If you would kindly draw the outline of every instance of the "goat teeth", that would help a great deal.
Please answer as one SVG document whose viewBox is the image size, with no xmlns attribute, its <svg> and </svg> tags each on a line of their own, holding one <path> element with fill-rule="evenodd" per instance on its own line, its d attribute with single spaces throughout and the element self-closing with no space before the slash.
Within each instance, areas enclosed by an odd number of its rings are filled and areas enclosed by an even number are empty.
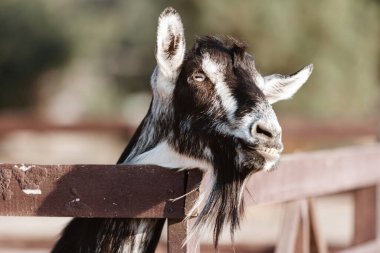
<svg viewBox="0 0 380 253">
<path fill-rule="evenodd" d="M 274 148 L 264 148 L 263 147 L 262 152 L 272 155 L 274 155 L 278 154 L 278 150 Z"/>
</svg>

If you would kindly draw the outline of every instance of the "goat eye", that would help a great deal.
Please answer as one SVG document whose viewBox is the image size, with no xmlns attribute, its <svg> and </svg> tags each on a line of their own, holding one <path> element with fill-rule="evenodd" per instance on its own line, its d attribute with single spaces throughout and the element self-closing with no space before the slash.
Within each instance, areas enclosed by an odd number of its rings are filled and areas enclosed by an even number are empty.
<svg viewBox="0 0 380 253">
<path fill-rule="evenodd" d="M 196 72 L 198 73 L 194 73 L 193 76 L 192 76 L 195 81 L 200 82 L 204 81 L 206 78 L 206 76 L 202 73 Z"/>
</svg>

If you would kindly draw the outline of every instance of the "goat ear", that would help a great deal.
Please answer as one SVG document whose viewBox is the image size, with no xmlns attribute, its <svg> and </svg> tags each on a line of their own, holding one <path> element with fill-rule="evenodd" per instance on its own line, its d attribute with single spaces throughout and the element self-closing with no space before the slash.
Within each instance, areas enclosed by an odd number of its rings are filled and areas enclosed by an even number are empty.
<svg viewBox="0 0 380 253">
<path fill-rule="evenodd" d="M 157 64 L 160 76 L 173 84 L 177 78 L 182 64 L 184 59 L 185 51 L 185 42 L 184 31 L 180 16 L 179 15 L 176 10 L 171 7 L 167 7 L 161 14 L 159 18 L 158 25 L 157 33 L 156 56 Z"/>
<path fill-rule="evenodd" d="M 298 90 L 308 79 L 311 74 L 313 69 L 313 65 L 311 64 L 291 75 L 285 75 L 275 74 L 264 77 L 264 83 L 263 87 L 261 87 L 264 94 L 269 103 L 272 104 L 280 100 L 288 99 L 292 97 Z"/>
</svg>

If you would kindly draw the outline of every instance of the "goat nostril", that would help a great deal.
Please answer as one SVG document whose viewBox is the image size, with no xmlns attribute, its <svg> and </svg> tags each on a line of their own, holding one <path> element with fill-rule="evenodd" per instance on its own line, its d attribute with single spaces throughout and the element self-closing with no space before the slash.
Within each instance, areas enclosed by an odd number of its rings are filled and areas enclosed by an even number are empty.
<svg viewBox="0 0 380 253">
<path fill-rule="evenodd" d="M 256 131 L 259 135 L 260 134 L 264 135 L 270 138 L 273 138 L 273 134 L 269 131 L 264 128 L 258 124 L 256 127 Z"/>
</svg>

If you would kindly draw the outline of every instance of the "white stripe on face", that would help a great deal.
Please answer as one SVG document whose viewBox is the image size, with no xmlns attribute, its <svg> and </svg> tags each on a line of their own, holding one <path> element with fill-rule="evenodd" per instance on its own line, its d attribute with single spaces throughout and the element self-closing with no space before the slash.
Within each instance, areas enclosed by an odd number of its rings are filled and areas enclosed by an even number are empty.
<svg viewBox="0 0 380 253">
<path fill-rule="evenodd" d="M 234 120 L 234 114 L 237 109 L 237 103 L 232 95 L 230 90 L 228 86 L 225 82 L 225 76 L 224 74 L 226 66 L 218 63 L 212 60 L 209 54 L 204 54 L 202 62 L 202 68 L 205 73 L 212 82 L 214 83 L 217 96 L 220 98 L 222 106 L 226 112 L 228 118 L 232 123 Z"/>
<path fill-rule="evenodd" d="M 168 141 L 163 141 L 157 145 L 152 149 L 141 154 L 135 157 L 130 161 L 126 164 L 153 164 L 169 168 L 180 168 L 185 169 L 198 168 L 204 171 L 211 170 L 212 166 L 210 162 L 203 160 L 192 158 L 186 155 L 181 154 L 175 151 L 167 142 Z M 204 152 L 207 154 L 207 150 Z M 211 160 L 211 154 L 209 158 Z"/>
</svg>

